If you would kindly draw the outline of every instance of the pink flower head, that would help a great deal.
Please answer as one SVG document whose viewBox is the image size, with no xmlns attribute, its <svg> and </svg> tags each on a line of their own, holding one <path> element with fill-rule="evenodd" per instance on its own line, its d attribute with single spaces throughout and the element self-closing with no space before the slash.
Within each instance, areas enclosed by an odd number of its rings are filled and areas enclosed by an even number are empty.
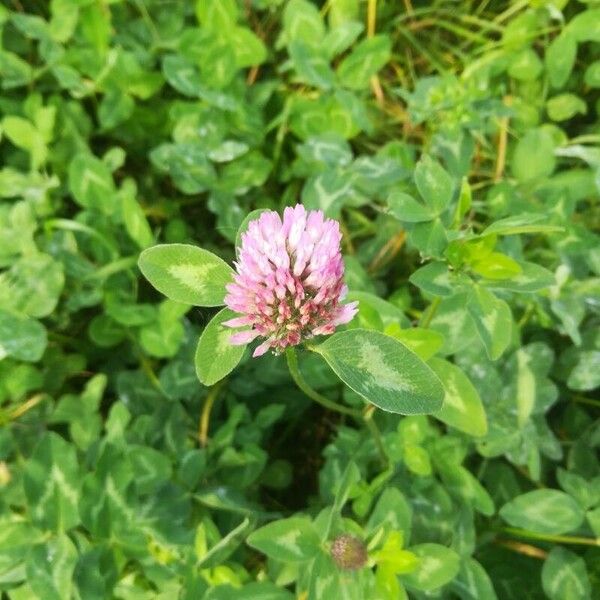
<svg viewBox="0 0 600 600">
<path fill-rule="evenodd" d="M 322 211 L 308 211 L 299 203 L 294 208 L 286 207 L 282 220 L 275 211 L 267 211 L 249 223 L 247 231 L 243 234 L 233 283 L 228 285 L 225 303 L 230 309 L 243 315 L 225 322 L 228 327 L 250 326 L 251 328 L 231 335 L 230 342 L 235 345 L 245 344 L 259 337 L 266 338 L 255 350 L 253 356 L 260 356 L 270 349 L 280 352 L 288 346 L 295 345 L 312 336 L 332 334 L 337 325 L 349 322 L 357 312 L 357 302 L 342 304 L 348 288 L 343 283 L 344 266 L 340 250 L 341 235 L 338 222 L 324 217 Z"/>
</svg>

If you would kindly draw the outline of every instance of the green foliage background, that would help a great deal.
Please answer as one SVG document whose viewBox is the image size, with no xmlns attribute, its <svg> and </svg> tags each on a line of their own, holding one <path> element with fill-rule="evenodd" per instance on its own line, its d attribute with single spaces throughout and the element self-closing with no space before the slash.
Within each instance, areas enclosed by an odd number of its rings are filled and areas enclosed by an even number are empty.
<svg viewBox="0 0 600 600">
<path fill-rule="evenodd" d="M 418 2 L 383 0 L 50 0 L 4 0 L 0 13 L 0 598 L 30 599 L 376 600 L 402 598 L 531 599 L 575 600 L 600 597 L 600 397 L 600 93 L 600 6 L 595 0 Z M 164 300 L 141 276 L 136 264 L 140 251 L 157 243 L 194 243 L 232 262 L 237 231 L 251 210 L 279 209 L 299 201 L 341 221 L 351 299 L 360 299 L 360 313 L 352 325 L 398 338 L 427 362 L 445 386 L 445 406 L 432 417 L 372 412 L 381 440 L 365 425 L 315 405 L 293 384 L 282 357 L 248 358 L 224 380 L 206 388 L 196 377 L 194 355 L 199 334 L 217 311 Z M 300 368 L 309 384 L 331 399 L 361 408 L 363 399 L 343 387 L 318 354 L 300 353 Z M 368 544 L 368 565 L 353 571 L 340 569 L 329 555 L 333 538 L 350 533 Z"/>
</svg>

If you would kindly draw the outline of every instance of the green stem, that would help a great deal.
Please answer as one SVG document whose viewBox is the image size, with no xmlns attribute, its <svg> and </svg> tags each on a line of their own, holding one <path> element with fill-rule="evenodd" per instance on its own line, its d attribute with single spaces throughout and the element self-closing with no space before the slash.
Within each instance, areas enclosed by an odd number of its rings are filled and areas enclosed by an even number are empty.
<svg viewBox="0 0 600 600">
<path fill-rule="evenodd" d="M 141 15 L 152 35 L 154 39 L 154 46 L 160 46 L 160 34 L 145 5 L 144 0 L 136 0 L 136 4 Z"/>
<path fill-rule="evenodd" d="M 596 407 L 596 408 L 600 408 L 600 401 L 588 398 L 585 397 L 577 394 L 573 394 L 571 397 L 573 401 L 583 404 Z"/>
<path fill-rule="evenodd" d="M 67 219 L 57 218 L 55 219 L 51 219 L 45 222 L 44 227 L 46 231 L 50 231 L 54 229 L 59 229 L 78 233 L 82 233 L 94 238 L 108 250 L 115 260 L 120 254 L 112 242 L 93 228 L 82 223 Z"/>
<path fill-rule="evenodd" d="M 131 332 L 127 332 L 127 337 L 132 343 L 136 351 L 140 365 L 140 366 L 150 382 L 164 397 L 166 394 L 159 379 L 154 371 L 151 363 L 142 350 L 135 336 Z"/>
<path fill-rule="evenodd" d="M 124 257 L 109 263 L 94 271 L 91 274 L 84 277 L 85 280 L 105 279 L 118 272 L 132 268 L 137 264 L 138 255 L 133 256 Z"/>
<path fill-rule="evenodd" d="M 46 397 L 44 393 L 40 393 L 35 395 L 31 398 L 22 403 L 11 411 L 8 416 L 8 420 L 13 420 L 18 418 L 33 408 L 38 404 Z"/>
<path fill-rule="evenodd" d="M 375 407 L 374 405 L 368 405 L 364 411 L 349 408 L 335 402 L 320 394 L 308 384 L 300 372 L 296 353 L 294 347 L 289 347 L 286 351 L 286 357 L 291 376 L 298 387 L 310 398 L 325 408 L 350 416 L 359 422 L 364 423 L 367 428 L 373 437 L 382 461 L 384 465 L 388 465 L 388 458 L 384 447 L 379 429 L 372 417 Z"/>
<path fill-rule="evenodd" d="M 502 22 L 506 20 L 514 14 L 519 11 L 525 8 L 528 3 L 523 0 L 512 5 L 506 10 L 502 13 L 494 18 L 493 20 L 496 24 Z"/>
<path fill-rule="evenodd" d="M 565 144 L 568 146 L 587 143 L 594 144 L 600 143 L 600 135 L 591 134 L 585 135 L 578 136 L 570 140 Z"/>
<path fill-rule="evenodd" d="M 505 532 L 517 536 L 529 539 L 552 542 L 562 544 L 584 545 L 595 546 L 600 546 L 600 538 L 593 538 L 573 536 L 542 534 L 523 529 L 510 527 L 501 529 Z"/>
<path fill-rule="evenodd" d="M 208 433 L 210 417 L 214 403 L 223 384 L 224 379 L 211 387 L 205 399 L 199 423 L 198 437 L 201 447 L 206 447 L 208 440 Z"/>
<path fill-rule="evenodd" d="M 346 407 L 331 400 L 322 395 L 312 388 L 306 381 L 300 372 L 296 353 L 294 347 L 288 347 L 286 351 L 286 357 L 289 370 L 292 377 L 297 386 L 310 398 L 325 408 L 347 415 L 351 416 L 357 419 L 362 419 L 362 415 L 360 411 Z"/>
<path fill-rule="evenodd" d="M 365 424 L 373 437 L 383 465 L 388 466 L 388 457 L 383 443 L 381 434 L 377 425 L 372 417 L 375 410 L 375 405 L 369 405 L 363 413 L 362 417 Z"/>
<path fill-rule="evenodd" d="M 529 303 L 526 308 L 521 318 L 517 324 L 517 326 L 519 329 L 523 327 L 527 322 L 533 313 L 535 309 L 535 305 L 533 303 Z"/>
<path fill-rule="evenodd" d="M 5 410 L 0 408 L 0 426 L 5 425 L 18 418 L 33 408 L 48 396 L 42 393 L 39 393 L 15 407 L 13 407 Z"/>
<path fill-rule="evenodd" d="M 434 299 L 426 310 L 421 320 L 420 327 L 425 328 L 425 329 L 429 327 L 434 316 L 441 302 L 441 297 L 435 297 Z"/>
</svg>

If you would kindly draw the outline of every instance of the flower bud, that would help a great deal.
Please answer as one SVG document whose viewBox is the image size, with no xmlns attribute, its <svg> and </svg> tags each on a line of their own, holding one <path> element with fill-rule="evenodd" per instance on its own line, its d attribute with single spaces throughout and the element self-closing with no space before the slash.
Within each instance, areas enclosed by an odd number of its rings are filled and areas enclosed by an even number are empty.
<svg viewBox="0 0 600 600">
<path fill-rule="evenodd" d="M 362 541 L 356 537 L 348 534 L 342 534 L 334 539 L 330 552 L 335 563 L 341 568 L 347 570 L 356 570 L 365 566 L 368 557 L 366 547 Z"/>
</svg>

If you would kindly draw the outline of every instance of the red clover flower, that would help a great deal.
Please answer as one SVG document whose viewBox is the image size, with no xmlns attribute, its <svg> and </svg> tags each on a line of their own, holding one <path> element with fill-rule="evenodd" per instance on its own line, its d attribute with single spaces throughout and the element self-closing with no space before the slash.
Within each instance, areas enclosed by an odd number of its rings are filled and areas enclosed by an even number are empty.
<svg viewBox="0 0 600 600">
<path fill-rule="evenodd" d="M 308 211 L 299 203 L 294 208 L 288 207 L 284 210 L 283 221 L 275 211 L 266 211 L 249 223 L 247 231 L 243 234 L 233 283 L 227 286 L 226 305 L 233 311 L 244 315 L 225 322 L 228 327 L 250 326 L 251 328 L 231 335 L 230 342 L 235 345 L 246 344 L 258 337 L 265 338 L 252 355 L 259 356 L 271 349 L 278 353 L 313 336 L 332 334 L 337 326 L 349 322 L 357 312 L 357 302 L 342 304 L 348 288 L 343 281 L 344 267 L 340 247 L 341 235 L 338 222 L 324 217 L 321 210 Z"/>
</svg>

